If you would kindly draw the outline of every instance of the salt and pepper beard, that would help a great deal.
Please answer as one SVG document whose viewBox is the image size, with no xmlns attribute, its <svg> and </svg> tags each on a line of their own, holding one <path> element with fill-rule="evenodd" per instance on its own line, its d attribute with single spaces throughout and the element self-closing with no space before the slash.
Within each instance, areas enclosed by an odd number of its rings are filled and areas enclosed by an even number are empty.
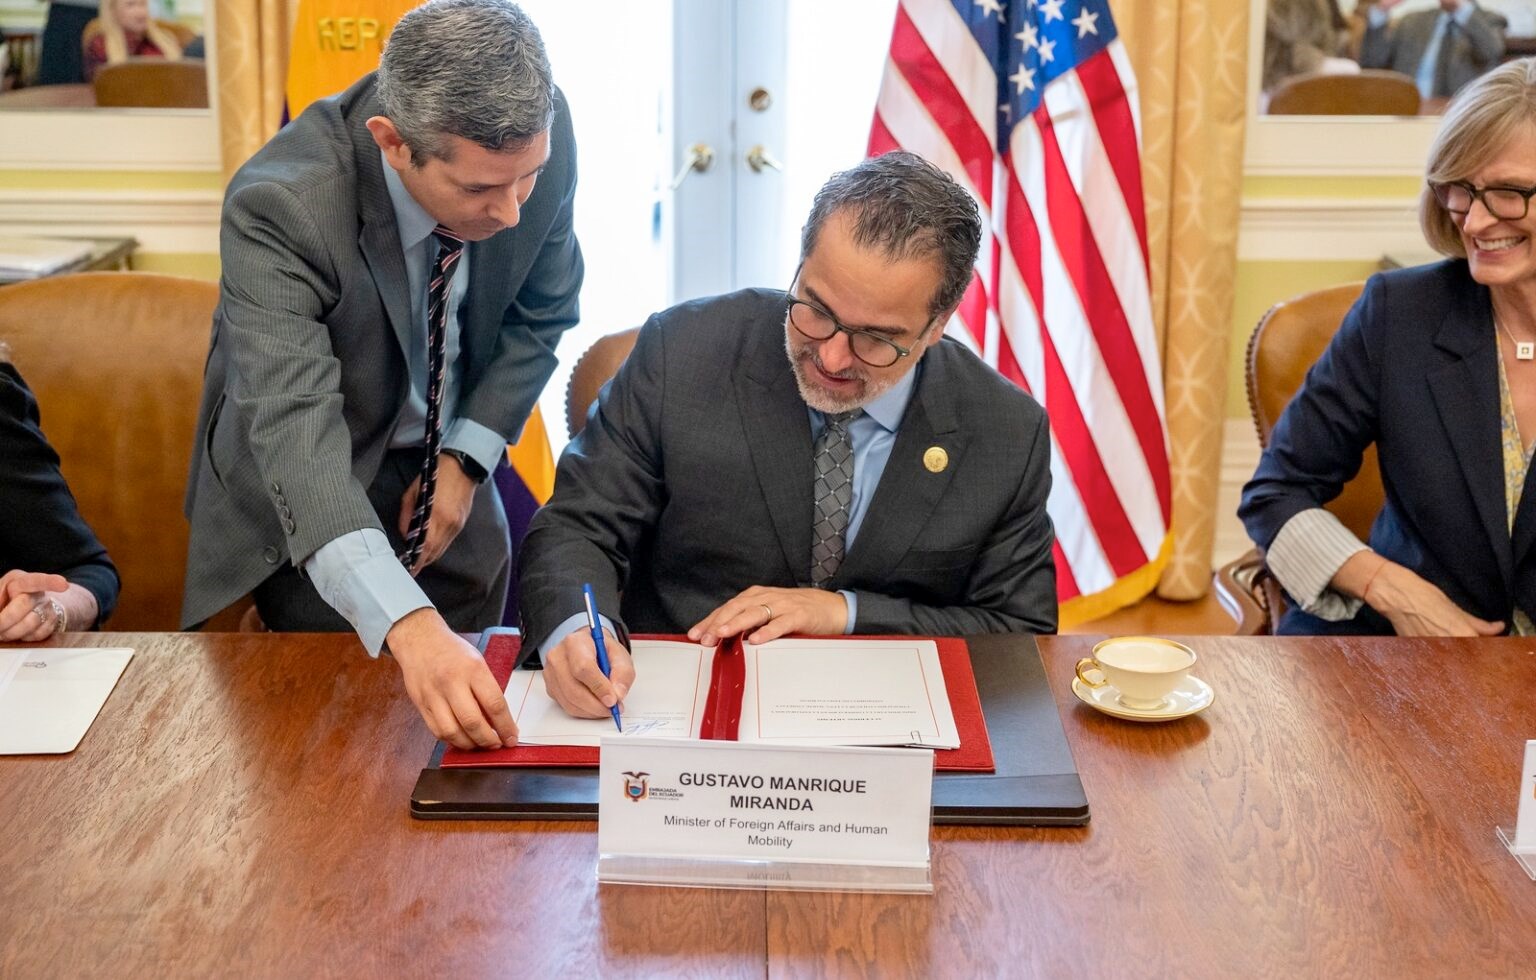
<svg viewBox="0 0 1536 980">
<path fill-rule="evenodd" d="M 852 364 L 847 370 L 839 373 L 827 371 L 819 364 L 818 345 L 825 342 L 804 338 L 805 346 L 797 350 L 794 341 L 799 334 L 790 323 L 787 312 L 784 323 L 786 353 L 790 361 L 799 393 L 805 403 L 817 411 L 827 414 L 836 414 L 864 407 L 890 389 L 902 376 L 902 372 L 882 373 L 872 377 L 865 372 L 877 371 L 850 353 Z M 857 380 L 860 384 L 858 391 L 847 397 L 839 397 L 819 386 L 810 376 L 805 362 L 810 362 L 829 376 Z M 914 358 L 920 356 L 921 348 L 911 351 Z"/>
</svg>

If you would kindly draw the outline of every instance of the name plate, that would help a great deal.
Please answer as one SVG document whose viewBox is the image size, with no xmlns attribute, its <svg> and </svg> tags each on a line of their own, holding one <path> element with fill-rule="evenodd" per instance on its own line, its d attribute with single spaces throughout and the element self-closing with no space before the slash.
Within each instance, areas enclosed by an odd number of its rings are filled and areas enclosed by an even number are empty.
<svg viewBox="0 0 1536 980">
<path fill-rule="evenodd" d="M 1536 881 L 1536 740 L 1528 740 L 1525 745 L 1516 826 L 1511 831 L 1501 827 L 1496 828 L 1500 839 L 1532 879 Z"/>
<path fill-rule="evenodd" d="M 932 750 L 883 748 L 786 748 L 717 741 L 634 738 L 603 738 L 600 758 L 598 878 L 602 881 L 725 887 L 932 892 L 929 866 L 933 761 Z"/>
</svg>

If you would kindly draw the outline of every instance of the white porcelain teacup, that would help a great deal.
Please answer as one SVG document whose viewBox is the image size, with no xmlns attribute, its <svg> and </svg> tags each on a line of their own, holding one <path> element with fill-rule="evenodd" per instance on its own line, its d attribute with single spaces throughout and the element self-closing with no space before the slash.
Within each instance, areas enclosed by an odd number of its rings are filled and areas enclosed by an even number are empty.
<svg viewBox="0 0 1536 980">
<path fill-rule="evenodd" d="M 1082 683 L 1095 688 L 1110 684 L 1119 691 L 1119 702 L 1130 709 L 1155 710 L 1167 705 L 1167 697 L 1183 680 L 1197 659 L 1196 654 L 1185 645 L 1163 638 L 1132 636 L 1104 640 L 1094 646 L 1092 657 L 1080 659 L 1075 670 Z"/>
</svg>

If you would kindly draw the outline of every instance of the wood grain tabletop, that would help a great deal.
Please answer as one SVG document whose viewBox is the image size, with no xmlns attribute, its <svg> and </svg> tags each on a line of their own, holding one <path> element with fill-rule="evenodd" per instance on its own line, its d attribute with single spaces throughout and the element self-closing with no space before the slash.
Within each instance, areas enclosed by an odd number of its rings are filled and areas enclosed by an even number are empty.
<svg viewBox="0 0 1536 980">
<path fill-rule="evenodd" d="M 934 896 L 738 892 L 597 885 L 595 823 L 414 822 L 408 796 L 433 742 L 403 693 L 395 665 L 367 659 L 350 636 L 194 634 L 69 635 L 57 645 L 132 646 L 138 653 L 78 751 L 63 757 L 0 757 L 0 977 L 141 976 L 1119 976 L 1516 976 L 1536 971 L 1536 888 L 1495 839 L 1493 825 L 1513 823 L 1524 739 L 1536 736 L 1536 645 L 1527 640 L 1441 641 L 1186 637 L 1217 700 L 1202 715 L 1155 726 L 1117 720 L 1080 704 L 1070 690 L 1072 667 L 1096 637 L 1045 638 L 1039 645 L 1094 817 L 1086 828 L 934 828 Z"/>
</svg>

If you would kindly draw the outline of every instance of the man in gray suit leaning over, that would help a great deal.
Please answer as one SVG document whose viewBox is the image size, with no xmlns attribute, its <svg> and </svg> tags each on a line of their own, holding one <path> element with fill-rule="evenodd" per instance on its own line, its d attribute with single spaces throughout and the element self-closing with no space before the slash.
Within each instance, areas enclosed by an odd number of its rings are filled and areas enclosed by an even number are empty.
<svg viewBox="0 0 1536 980">
<path fill-rule="evenodd" d="M 626 649 L 628 632 L 683 632 L 706 644 L 741 633 L 758 643 L 786 634 L 1054 632 L 1057 613 L 1048 499 L 1050 444 L 1045 414 L 1036 402 L 942 332 L 970 282 L 981 236 L 976 204 L 950 177 L 911 154 L 892 152 L 837 175 L 820 191 L 803 232 L 800 268 L 789 290 L 752 290 L 686 303 L 650 318 L 629 357 L 561 459 L 553 499 L 534 518 L 521 555 L 520 584 L 525 640 L 538 645 L 547 689 L 572 715 L 602 717 L 637 681 Z M 582 613 L 582 583 L 592 583 L 601 609 L 610 613 L 612 683 L 599 672 Z"/>
<path fill-rule="evenodd" d="M 489 476 L 519 432 L 554 366 L 559 335 L 576 322 L 583 263 L 571 226 L 576 159 L 569 112 L 551 77 L 540 34 L 518 7 L 504 0 L 433 0 L 398 21 L 375 74 L 309 108 L 242 167 L 227 190 L 221 232 L 223 272 L 186 506 L 192 526 L 183 625 L 193 627 L 252 589 L 264 623 L 275 630 L 356 630 L 370 655 L 387 647 L 401 667 L 406 689 L 434 734 L 464 748 L 510 744 L 517 733 L 500 690 L 475 650 L 455 634 L 499 624 L 510 573 L 506 519 Z"/>
</svg>

